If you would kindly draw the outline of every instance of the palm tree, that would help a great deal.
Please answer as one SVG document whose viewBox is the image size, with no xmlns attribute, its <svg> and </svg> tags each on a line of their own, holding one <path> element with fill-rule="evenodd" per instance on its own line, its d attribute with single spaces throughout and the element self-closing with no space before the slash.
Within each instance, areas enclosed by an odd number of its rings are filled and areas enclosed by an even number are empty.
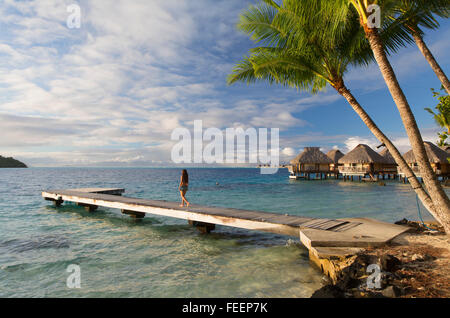
<svg viewBox="0 0 450 318">
<path fill-rule="evenodd" d="M 398 19 L 406 29 L 412 36 L 416 44 L 441 82 L 448 94 L 450 94 L 450 81 L 434 57 L 431 51 L 428 47 L 423 39 L 423 31 L 420 27 L 431 29 L 436 29 L 440 26 L 434 16 L 438 16 L 448 18 L 450 7 L 450 2 L 447 0 L 401 0 L 388 17 L 393 20 Z"/>
<path fill-rule="evenodd" d="M 371 16 L 368 9 L 373 5 L 381 5 L 381 13 L 389 14 L 398 3 L 399 0 L 316 0 L 322 3 L 322 10 L 308 13 L 313 15 L 318 14 L 327 16 L 334 15 L 334 22 L 329 25 L 325 24 L 319 28 L 330 41 L 333 42 L 341 23 L 348 23 L 354 18 L 354 12 L 357 12 L 358 19 L 368 41 L 380 70 L 399 112 L 410 142 L 415 157 L 418 163 L 420 172 L 426 187 L 436 209 L 436 218 L 441 221 L 447 233 L 450 233 L 450 201 L 436 177 L 430 164 L 418 126 L 407 99 L 398 81 L 395 73 L 387 57 L 386 48 L 385 43 L 378 29 L 370 26 L 369 20 Z M 302 7 L 310 1 L 297 1 L 298 6 Z M 302 14 L 302 18 L 308 19 L 308 15 Z M 393 23 L 400 24 L 401 20 Z M 303 12 L 306 12 L 307 8 L 303 8 Z M 386 24 L 387 19 L 382 19 Z M 402 33 L 392 35 L 397 36 Z M 398 39 L 393 38 L 394 42 Z"/>
<path fill-rule="evenodd" d="M 238 28 L 250 35 L 257 42 L 263 42 L 266 46 L 259 47 L 251 50 L 250 55 L 238 64 L 228 78 L 228 83 L 245 82 L 249 84 L 258 81 L 265 81 L 316 93 L 325 88 L 327 84 L 331 85 L 335 90 L 347 100 L 350 105 L 380 142 L 384 143 L 397 163 L 406 174 L 413 188 L 426 208 L 441 222 L 435 208 L 431 198 L 424 189 L 398 150 L 377 126 L 345 85 L 343 77 L 349 66 L 367 64 L 372 58 L 371 51 L 366 42 L 357 22 L 342 25 L 342 35 L 331 48 L 320 37 L 313 34 L 318 21 L 309 20 L 302 23 L 291 24 L 289 19 L 283 19 L 283 13 L 289 12 L 291 17 L 296 17 L 295 6 L 295 2 L 285 1 L 283 7 L 279 6 L 271 1 L 264 1 L 268 4 L 252 6 L 242 14 Z M 288 39 L 293 27 L 297 29 L 295 33 L 295 39 Z"/>
</svg>

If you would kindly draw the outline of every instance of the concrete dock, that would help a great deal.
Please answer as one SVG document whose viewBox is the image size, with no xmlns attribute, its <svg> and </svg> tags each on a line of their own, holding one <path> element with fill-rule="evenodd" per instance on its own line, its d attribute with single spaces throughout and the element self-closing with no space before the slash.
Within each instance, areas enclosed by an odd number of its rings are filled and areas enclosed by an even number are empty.
<svg viewBox="0 0 450 318">
<path fill-rule="evenodd" d="M 382 246 L 397 236 L 407 231 L 408 227 L 401 226 L 366 218 L 354 218 L 332 219 L 306 217 L 276 213 L 206 206 L 192 204 L 188 207 L 180 207 L 178 202 L 142 199 L 122 196 L 125 190 L 118 188 L 85 188 L 81 189 L 55 190 L 42 191 L 43 198 L 59 206 L 65 202 L 73 202 L 89 211 L 93 212 L 99 207 L 115 208 L 134 218 L 143 218 L 146 214 L 178 218 L 186 220 L 191 224 L 197 227 L 201 232 L 208 233 L 214 229 L 216 225 L 220 225 L 251 230 L 261 231 L 296 237 L 309 249 L 310 257 L 323 270 L 322 260 L 335 256 L 342 257 L 357 253 L 360 248 Z"/>
</svg>

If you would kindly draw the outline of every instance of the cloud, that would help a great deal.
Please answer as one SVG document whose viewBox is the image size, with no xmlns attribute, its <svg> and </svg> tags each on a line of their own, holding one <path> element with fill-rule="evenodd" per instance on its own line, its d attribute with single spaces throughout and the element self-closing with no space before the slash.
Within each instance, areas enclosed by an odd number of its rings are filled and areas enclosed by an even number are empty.
<svg viewBox="0 0 450 318">
<path fill-rule="evenodd" d="M 235 29 L 239 12 L 253 2 L 237 0 L 219 1 L 198 0 L 194 1 L 156 0 L 79 1 L 82 15 L 80 29 L 70 29 L 66 27 L 67 5 L 72 4 L 73 0 L 38 0 L 22 1 L 4 0 L 0 9 L 0 132 L 0 153 L 21 158 L 33 165 L 147 165 L 170 162 L 171 132 L 178 127 L 192 128 L 194 120 L 202 120 L 205 128 L 250 127 L 280 128 L 282 154 L 287 157 L 298 152 L 304 146 L 319 144 L 324 146 L 343 145 L 343 140 L 352 136 L 340 134 L 328 136 L 312 130 L 314 126 L 304 115 L 310 110 L 339 101 L 341 97 L 333 91 L 312 96 L 284 88 L 269 88 L 265 83 L 249 87 L 242 85 L 227 87 L 225 79 L 234 64 L 251 46 L 250 40 Z M 447 46 L 438 41 L 432 44 L 440 56 L 445 53 Z"/>
<path fill-rule="evenodd" d="M 353 150 L 357 145 L 362 144 L 366 144 L 376 151 L 383 149 L 383 148 L 378 149 L 377 147 L 381 145 L 381 143 L 375 137 L 371 136 L 352 136 L 345 139 L 344 144 L 347 152 Z M 408 138 L 405 133 L 397 133 L 392 135 L 390 138 L 392 142 L 402 154 L 412 149 Z M 441 130 L 436 127 L 434 128 L 429 128 L 421 129 L 421 134 L 424 141 L 429 141 L 435 143 L 438 138 L 437 133 Z"/>
<path fill-rule="evenodd" d="M 352 150 L 357 146 L 360 144 L 365 144 L 369 146 L 373 149 L 377 149 L 375 148 L 380 145 L 380 141 L 379 143 L 376 138 L 364 138 L 357 136 L 353 137 L 350 137 L 346 139 L 344 143 L 346 147 L 346 152 L 348 152 Z"/>
<path fill-rule="evenodd" d="M 294 156 L 296 154 L 295 149 L 290 147 L 285 147 L 287 148 L 283 148 L 281 152 L 282 155 L 292 157 L 290 156 Z"/>
</svg>

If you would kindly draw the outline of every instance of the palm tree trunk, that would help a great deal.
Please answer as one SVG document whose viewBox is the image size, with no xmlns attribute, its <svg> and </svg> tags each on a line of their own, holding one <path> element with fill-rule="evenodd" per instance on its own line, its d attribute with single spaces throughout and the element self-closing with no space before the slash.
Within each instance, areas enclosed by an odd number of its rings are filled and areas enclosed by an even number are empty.
<svg viewBox="0 0 450 318">
<path fill-rule="evenodd" d="M 356 99 L 347 88 L 343 82 L 341 81 L 334 87 L 338 92 L 341 95 L 345 98 L 353 109 L 359 116 L 373 134 L 380 142 L 384 144 L 391 154 L 398 165 L 409 181 L 409 182 L 424 206 L 435 218 L 440 223 L 444 225 L 447 221 L 450 225 L 450 220 L 441 219 L 441 218 L 434 205 L 431 198 L 424 189 L 412 170 L 398 150 L 395 146 L 389 139 L 377 126 Z"/>
<path fill-rule="evenodd" d="M 450 82 L 448 78 L 440 66 L 435 59 L 432 53 L 427 46 L 422 37 L 416 30 L 412 34 L 415 41 L 419 49 L 422 53 L 441 82 L 443 86 L 449 95 L 450 95 Z"/>
<path fill-rule="evenodd" d="M 391 65 L 387 58 L 382 42 L 377 29 L 365 26 L 364 29 L 374 55 L 382 74 L 400 114 L 410 142 L 413 150 L 414 155 L 418 163 L 421 174 L 426 187 L 435 207 L 435 211 L 438 216 L 438 220 L 444 220 L 442 224 L 446 232 L 450 234 L 450 201 L 436 177 L 431 167 L 417 123 L 406 98 L 401 88 Z"/>
</svg>

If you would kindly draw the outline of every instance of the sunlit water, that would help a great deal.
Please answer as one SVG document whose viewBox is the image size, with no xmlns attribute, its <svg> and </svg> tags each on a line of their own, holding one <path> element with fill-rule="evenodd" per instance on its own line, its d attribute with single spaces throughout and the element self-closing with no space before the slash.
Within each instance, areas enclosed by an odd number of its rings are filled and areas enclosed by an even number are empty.
<svg viewBox="0 0 450 318">
<path fill-rule="evenodd" d="M 71 203 L 55 209 L 39 195 L 41 190 L 86 187 L 125 187 L 127 196 L 156 199 L 179 200 L 178 185 L 180 169 L 33 168 L 29 169 L 0 169 L 0 297 L 309 297 L 323 282 L 322 274 L 310 266 L 306 249 L 292 243 L 288 237 L 218 226 L 211 235 L 201 235 L 184 221 L 165 217 L 146 217 L 141 223 L 123 215 L 118 210 L 103 208 L 94 213 L 89 213 Z M 386 182 L 386 186 L 334 180 L 318 181 L 293 181 L 288 179 L 288 172 L 284 169 L 275 175 L 260 175 L 258 169 L 189 169 L 190 179 L 189 200 L 194 203 L 274 212 L 316 217 L 369 217 L 392 222 L 402 218 L 417 219 L 416 197 L 409 186 L 395 181 Z M 81 269 L 81 289 L 70 289 L 66 286 L 67 268 L 71 264 L 79 264 Z"/>
</svg>

